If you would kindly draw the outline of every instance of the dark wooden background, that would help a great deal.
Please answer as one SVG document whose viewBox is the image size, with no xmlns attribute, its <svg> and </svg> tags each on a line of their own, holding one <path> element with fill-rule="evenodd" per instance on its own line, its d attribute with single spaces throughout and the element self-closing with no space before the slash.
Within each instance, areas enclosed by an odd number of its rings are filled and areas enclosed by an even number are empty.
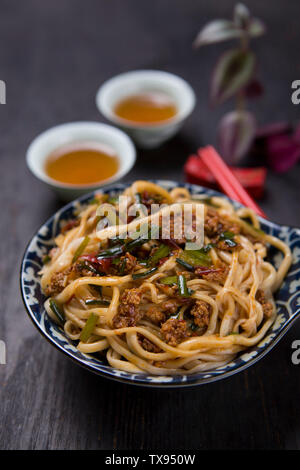
<svg viewBox="0 0 300 470">
<path fill-rule="evenodd" d="M 117 73 L 133 69 L 153 68 L 171 71 L 187 79 L 195 89 L 198 101 L 197 108 L 177 137 L 157 151 L 139 152 L 137 164 L 126 180 L 156 177 L 183 180 L 182 166 L 188 154 L 202 144 L 214 142 L 216 123 L 227 106 L 210 113 L 207 102 L 208 80 L 212 64 L 223 46 L 206 47 L 196 53 L 190 46 L 199 28 L 211 18 L 230 16 L 234 1 L 204 0 L 46 0 L 0 0 L 0 78 L 7 83 L 7 104 L 0 106 L 1 209 L 0 268 L 0 339 L 6 340 L 8 364 L 0 366 L 0 449 L 153 449 L 280 449 L 300 449 L 300 367 L 291 364 L 291 341 L 300 338 L 300 323 L 296 324 L 268 356 L 248 370 L 224 381 L 190 390 L 153 390 L 124 385 L 100 378 L 78 367 L 47 343 L 33 327 L 23 307 L 18 284 L 20 261 L 26 244 L 33 233 L 61 204 L 52 193 L 31 175 L 24 164 L 27 145 L 38 133 L 55 124 L 76 120 L 102 120 L 95 106 L 95 91 L 104 80 Z M 260 72 L 266 86 L 266 95 L 254 106 L 260 124 L 283 120 L 296 122 L 299 117 L 299 108 L 291 103 L 291 81 L 300 78 L 299 46 L 300 42 L 299 18 L 300 8 L 299 0 L 247 0 L 255 15 L 263 17 L 268 25 L 268 36 L 254 42 L 260 61 Z M 283 175 L 268 174 L 267 194 L 262 206 L 268 215 L 277 222 L 300 226 L 299 200 L 300 172 L 299 166 Z"/>
</svg>

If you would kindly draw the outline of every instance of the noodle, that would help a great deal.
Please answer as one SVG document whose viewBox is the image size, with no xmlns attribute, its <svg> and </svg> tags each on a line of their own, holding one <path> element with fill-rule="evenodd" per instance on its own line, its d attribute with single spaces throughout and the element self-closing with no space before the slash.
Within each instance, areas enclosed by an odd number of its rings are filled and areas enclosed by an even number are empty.
<svg viewBox="0 0 300 470">
<path fill-rule="evenodd" d="M 154 183 L 138 180 L 123 192 L 127 198 L 125 212 L 138 202 L 138 207 L 145 206 L 144 212 L 124 222 L 124 214 L 117 213 L 121 224 L 96 230 L 99 219 L 96 209 L 110 202 L 107 195 L 98 194 L 92 203 L 82 207 L 77 218 L 55 238 L 56 246 L 49 253 L 50 260 L 41 270 L 41 285 L 46 296 L 45 309 L 54 321 L 63 320 L 65 334 L 72 340 L 78 342 L 77 349 L 86 354 L 104 353 L 110 366 L 131 373 L 145 373 L 155 375 L 181 375 L 210 370 L 228 363 L 240 352 L 258 343 L 264 336 L 276 318 L 276 312 L 273 294 L 280 286 L 291 264 L 292 259 L 289 247 L 276 237 L 264 233 L 254 212 L 248 208 L 235 209 L 225 198 L 213 197 L 208 201 L 200 196 L 192 196 L 186 188 L 174 188 L 169 192 Z M 204 208 L 204 246 L 191 251 L 187 249 L 188 237 L 174 235 L 177 222 L 172 210 L 175 206 L 185 209 L 188 205 L 194 217 L 200 207 Z M 154 239 L 152 233 L 145 239 L 121 238 L 124 232 L 130 233 L 151 222 L 159 228 L 159 235 Z M 269 244 L 281 251 L 283 258 L 278 269 L 265 260 Z M 164 216 L 169 217 L 171 238 L 164 238 L 161 225 Z M 162 204 L 162 208 L 153 215 L 150 210 L 152 204 Z M 113 207 L 118 211 L 117 201 L 112 200 Z"/>
</svg>

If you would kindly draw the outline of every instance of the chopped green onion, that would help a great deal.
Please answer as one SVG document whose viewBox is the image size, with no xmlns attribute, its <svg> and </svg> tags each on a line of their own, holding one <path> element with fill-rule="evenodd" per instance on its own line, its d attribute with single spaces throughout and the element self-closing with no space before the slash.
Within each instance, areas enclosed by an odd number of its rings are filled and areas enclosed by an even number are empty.
<svg viewBox="0 0 300 470">
<path fill-rule="evenodd" d="M 157 269 L 155 266 L 154 268 L 152 268 L 147 271 L 140 273 L 134 274 L 132 275 L 132 279 L 136 280 L 137 279 L 141 279 L 147 277 L 154 272 L 158 270 Z"/>
<path fill-rule="evenodd" d="M 169 255 L 170 251 L 170 249 L 167 245 L 163 244 L 161 244 L 151 257 L 150 256 L 148 264 L 153 266 L 157 264 L 159 260 Z"/>
<path fill-rule="evenodd" d="M 180 253 L 179 258 L 180 259 L 184 261 L 186 263 L 194 267 L 199 266 L 208 266 L 212 264 L 212 261 L 210 255 L 202 249 L 198 250 L 185 250 Z"/>
<path fill-rule="evenodd" d="M 42 260 L 42 263 L 45 264 L 46 264 L 51 261 L 51 257 L 49 255 L 45 255 Z"/>
<path fill-rule="evenodd" d="M 56 316 L 60 323 L 63 324 L 65 323 L 64 311 L 63 310 L 57 303 L 54 299 L 50 299 L 49 304 L 51 309 Z"/>
<path fill-rule="evenodd" d="M 137 204 L 141 204 L 142 200 L 141 195 L 140 193 L 136 193 L 135 196 L 135 200 Z"/>
<path fill-rule="evenodd" d="M 114 196 L 116 197 L 109 197 L 107 201 L 109 204 L 116 204 L 118 202 L 119 198 L 119 196 Z"/>
<path fill-rule="evenodd" d="M 97 259 L 99 260 L 104 258 L 108 258 L 118 256 L 122 254 L 123 252 L 123 246 L 117 245 L 105 250 L 102 251 L 98 254 Z"/>
<path fill-rule="evenodd" d="M 89 205 L 98 204 L 100 204 L 100 200 L 98 198 L 94 198 L 89 201 L 88 202 Z"/>
<path fill-rule="evenodd" d="M 194 271 L 194 267 L 190 264 L 179 258 L 176 258 L 176 262 L 187 269 L 189 271 Z"/>
<path fill-rule="evenodd" d="M 87 236 L 86 236 L 79 246 L 75 252 L 75 253 L 73 257 L 72 262 L 73 264 L 83 252 L 87 245 L 88 245 L 90 238 Z"/>
<path fill-rule="evenodd" d="M 223 231 L 225 232 L 221 233 L 220 238 L 223 239 L 233 239 L 235 235 L 233 232 L 229 231 Z"/>
<path fill-rule="evenodd" d="M 85 304 L 88 305 L 103 305 L 107 306 L 110 305 L 110 302 L 105 300 L 97 299 L 89 299 L 85 301 Z"/>
<path fill-rule="evenodd" d="M 181 307 L 179 307 L 177 311 L 172 315 L 169 316 L 169 318 L 176 319 L 178 319 L 179 315 L 181 311 Z"/>
<path fill-rule="evenodd" d="M 129 252 L 138 247 L 144 244 L 149 241 L 150 238 L 149 237 L 145 238 L 140 237 L 138 238 L 133 240 L 127 243 L 126 243 L 125 247 L 125 251 L 127 251 Z"/>
<path fill-rule="evenodd" d="M 160 283 L 166 285 L 172 285 L 177 284 L 178 279 L 177 276 L 169 276 L 159 280 Z"/>
<path fill-rule="evenodd" d="M 198 325 L 197 325 L 193 322 L 191 322 L 189 326 L 192 331 L 195 331 L 199 329 Z"/>
<path fill-rule="evenodd" d="M 79 268 L 82 269 L 86 269 L 90 271 L 95 274 L 98 274 L 98 272 L 89 262 L 85 260 L 85 261 L 80 262 L 80 264 Z"/>
<path fill-rule="evenodd" d="M 234 247 L 238 244 L 234 241 L 234 237 L 235 235 L 233 232 L 229 231 L 225 231 L 220 235 L 219 239 L 224 241 L 229 247 Z"/>
<path fill-rule="evenodd" d="M 219 207 L 218 205 L 213 203 L 211 197 L 203 197 L 205 198 L 199 197 L 200 198 L 194 197 L 197 195 L 193 195 L 193 197 L 191 199 L 213 207 L 217 208 Z"/>
<path fill-rule="evenodd" d="M 266 234 L 265 233 L 261 228 L 255 227 L 249 222 L 243 219 L 243 221 L 249 228 L 254 230 L 258 233 L 262 235 Z"/>
<path fill-rule="evenodd" d="M 189 297 L 190 295 L 190 294 L 187 287 L 186 279 L 183 275 L 179 275 L 178 277 L 178 281 L 177 282 L 178 286 L 179 294 L 184 297 Z"/>
<path fill-rule="evenodd" d="M 94 284 L 89 284 L 89 286 L 96 290 L 102 298 L 102 286 Z"/>
<path fill-rule="evenodd" d="M 138 264 L 142 266 L 148 266 L 148 264 L 147 260 L 138 260 Z"/>
<path fill-rule="evenodd" d="M 123 259 L 119 270 L 119 274 L 123 275 L 125 270 L 126 264 L 126 257 L 123 258 L 125 259 Z"/>
<path fill-rule="evenodd" d="M 211 249 L 215 247 L 215 244 L 211 243 L 208 244 L 203 246 L 200 251 L 205 252 L 203 253 L 208 253 Z"/>
<path fill-rule="evenodd" d="M 83 342 L 87 342 L 87 341 L 91 335 L 96 325 L 98 318 L 99 317 L 92 312 L 89 317 L 80 335 L 80 340 Z"/>
</svg>

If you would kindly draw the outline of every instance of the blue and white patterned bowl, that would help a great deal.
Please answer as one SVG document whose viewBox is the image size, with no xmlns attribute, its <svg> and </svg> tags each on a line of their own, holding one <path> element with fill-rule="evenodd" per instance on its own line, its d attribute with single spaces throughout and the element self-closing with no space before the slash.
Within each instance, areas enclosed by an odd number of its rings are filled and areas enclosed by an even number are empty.
<svg viewBox="0 0 300 470">
<path fill-rule="evenodd" d="M 183 376 L 153 376 L 124 372 L 113 368 L 103 361 L 90 355 L 84 354 L 77 350 L 75 343 L 66 337 L 63 330 L 56 325 L 48 316 L 43 306 L 45 298 L 41 290 L 38 273 L 42 266 L 42 259 L 45 254 L 53 245 L 53 239 L 59 233 L 60 223 L 71 218 L 79 202 L 85 202 L 93 198 L 93 192 L 65 206 L 46 222 L 38 231 L 27 246 L 21 265 L 20 282 L 23 301 L 30 317 L 37 328 L 52 344 L 80 365 L 97 374 L 116 380 L 137 385 L 157 387 L 176 387 L 193 386 L 216 381 L 241 371 L 258 361 L 279 341 L 291 326 L 300 313 L 300 229 L 277 225 L 264 219 L 261 220 L 263 230 L 278 237 L 290 246 L 293 256 L 293 263 L 280 289 L 276 295 L 276 303 L 278 311 L 277 319 L 261 342 L 256 346 L 239 355 L 231 362 L 215 370 Z M 178 186 L 186 187 L 194 194 L 219 195 L 221 194 L 195 185 L 185 184 L 180 184 L 169 181 L 155 181 L 168 189 Z M 105 187 L 104 191 L 114 195 L 123 191 L 129 185 L 121 184 L 116 184 Z M 270 252 L 272 263 L 276 266 L 280 263 L 281 253 Z M 238 203 L 233 203 L 238 207 Z"/>
</svg>

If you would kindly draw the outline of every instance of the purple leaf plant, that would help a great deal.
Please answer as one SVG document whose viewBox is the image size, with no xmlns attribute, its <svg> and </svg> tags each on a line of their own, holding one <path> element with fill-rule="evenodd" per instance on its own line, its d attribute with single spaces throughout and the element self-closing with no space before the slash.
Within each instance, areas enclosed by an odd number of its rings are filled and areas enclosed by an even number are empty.
<svg viewBox="0 0 300 470">
<path fill-rule="evenodd" d="M 217 62 L 213 72 L 210 88 L 210 97 L 212 105 L 216 106 L 234 97 L 236 104 L 236 109 L 224 115 L 218 127 L 218 147 L 225 160 L 232 165 L 236 164 L 248 153 L 256 134 L 256 122 L 253 114 L 246 110 L 246 100 L 262 96 L 263 88 L 257 77 L 256 56 L 250 48 L 250 39 L 263 35 L 266 29 L 264 23 L 259 19 L 252 16 L 245 5 L 239 3 L 234 7 L 233 20 L 217 19 L 204 26 L 197 36 L 194 43 L 195 47 L 236 39 L 238 40 L 238 46 L 224 52 Z"/>
</svg>

